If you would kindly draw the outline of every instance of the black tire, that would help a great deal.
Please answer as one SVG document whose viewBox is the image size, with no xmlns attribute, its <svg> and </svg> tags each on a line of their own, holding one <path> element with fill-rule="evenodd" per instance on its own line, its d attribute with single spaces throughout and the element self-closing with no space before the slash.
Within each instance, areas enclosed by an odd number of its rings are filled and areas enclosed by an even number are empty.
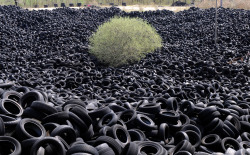
<svg viewBox="0 0 250 155">
<path fill-rule="evenodd" d="M 202 136 L 202 134 L 199 128 L 191 124 L 186 124 L 188 125 L 183 126 L 181 130 L 182 131 L 184 131 L 191 130 L 195 132 L 201 136 Z"/>
<path fill-rule="evenodd" d="M 138 155 L 139 149 L 138 150 L 138 146 L 135 142 L 131 142 L 127 144 L 126 145 L 122 151 L 121 155 Z"/>
<path fill-rule="evenodd" d="M 167 124 L 168 123 L 161 123 L 158 130 L 158 138 L 159 140 L 165 142 L 163 143 L 168 143 L 168 138 L 170 134 L 169 127 Z"/>
<path fill-rule="evenodd" d="M 81 133 L 83 133 L 87 131 L 88 129 L 88 128 L 84 121 L 83 121 L 75 114 L 71 112 L 68 112 L 69 117 L 69 121 L 70 120 L 72 124 L 74 124 L 79 128 Z"/>
<path fill-rule="evenodd" d="M 235 126 L 230 122 L 227 120 L 225 120 L 224 123 L 226 125 L 232 130 L 235 136 L 234 137 L 234 138 L 238 137 L 240 133 L 239 132 Z"/>
<path fill-rule="evenodd" d="M 50 115 L 58 112 L 57 111 L 54 107 L 53 107 L 49 105 L 44 102 L 40 101 L 33 101 L 31 105 L 31 109 L 32 108 L 36 110 L 40 110 L 39 111 L 44 113 L 48 115 Z"/>
<path fill-rule="evenodd" d="M 129 132 L 131 139 L 131 141 L 144 141 L 146 138 L 145 134 L 143 133 L 145 132 L 140 131 L 142 130 L 138 131 L 139 129 L 138 130 L 134 129 L 131 129 L 127 131 Z"/>
<path fill-rule="evenodd" d="M 227 152 L 226 151 L 229 147 L 235 149 L 233 150 L 237 150 L 241 149 L 241 147 L 239 143 L 234 139 L 230 137 L 225 137 L 227 138 L 222 139 L 221 143 L 221 147 L 223 151 L 223 152 Z"/>
<path fill-rule="evenodd" d="M 201 141 L 202 145 L 206 146 L 206 147 L 215 151 L 220 151 L 220 147 L 218 147 L 221 143 L 221 137 L 220 139 L 219 135 L 215 134 L 210 134 L 205 136 L 201 139 Z"/>
<path fill-rule="evenodd" d="M 180 132 L 176 132 L 176 134 L 174 136 L 174 144 L 176 145 L 182 141 L 185 140 L 189 141 L 189 137 L 186 132 L 182 131 L 178 131 Z"/>
<path fill-rule="evenodd" d="M 0 112 L 1 114 L 5 114 L 12 115 L 18 117 L 22 115 L 23 113 L 23 109 L 16 101 L 8 99 L 2 99 L 4 100 L 0 100 Z"/>
<path fill-rule="evenodd" d="M 248 141 L 244 141 L 240 142 L 240 144 L 241 148 L 245 149 L 249 149 L 250 147 L 250 142 Z"/>
<path fill-rule="evenodd" d="M 134 123 L 136 122 L 134 122 L 136 118 L 137 114 L 135 110 L 126 110 L 122 112 L 123 113 L 118 114 L 119 119 L 121 119 L 126 125 L 128 129 L 130 129 L 134 127 Z"/>
<path fill-rule="evenodd" d="M 140 111 L 146 113 L 154 114 L 158 114 L 160 112 L 161 108 L 160 104 L 158 103 L 151 103 L 143 104 L 143 103 L 138 106 L 140 107 L 137 107 L 137 111 Z"/>
<path fill-rule="evenodd" d="M 107 136 L 109 136 L 113 138 L 123 147 L 128 143 L 132 140 L 131 139 L 130 135 L 127 130 L 127 128 L 126 130 L 123 126 L 119 125 L 116 125 L 112 126 L 112 127 L 108 129 L 107 134 Z"/>
<path fill-rule="evenodd" d="M 5 134 L 5 127 L 4 122 L 0 116 L 0 136 L 4 136 Z"/>
<path fill-rule="evenodd" d="M 171 97 L 167 99 L 166 106 L 167 106 L 166 109 L 171 110 L 177 111 L 179 107 L 178 104 L 178 102 L 175 97 Z"/>
<path fill-rule="evenodd" d="M 30 91 L 29 88 L 25 87 L 19 87 L 15 89 L 15 91 L 21 93 L 21 94 L 25 94 Z"/>
<path fill-rule="evenodd" d="M 1 154 L 6 154 L 17 155 L 21 155 L 22 149 L 21 144 L 14 138 L 7 136 L 0 136 L 0 148 Z"/>
<path fill-rule="evenodd" d="M 134 142 L 138 145 L 138 153 L 139 155 L 148 154 L 166 155 L 167 155 L 167 150 L 164 148 L 159 144 L 155 142 L 151 141 L 136 141 L 138 142 Z"/>
<path fill-rule="evenodd" d="M 137 116 L 135 120 L 135 123 L 137 126 L 138 127 L 142 130 L 147 131 L 153 130 L 157 128 L 157 127 L 153 121 L 153 120 L 148 117 L 148 116 L 141 114 L 137 114 Z"/>
<path fill-rule="evenodd" d="M 21 97 L 19 101 L 19 103 L 24 109 L 28 107 L 32 104 L 33 101 L 44 101 L 44 97 L 40 92 L 36 91 L 31 91 L 29 92 L 28 92 Z"/>
<path fill-rule="evenodd" d="M 249 141 L 250 143 L 250 133 L 246 132 L 243 132 L 241 135 L 242 141 Z"/>
<path fill-rule="evenodd" d="M 46 133 L 46 131 L 44 127 L 37 121 L 33 119 L 22 119 L 18 124 L 16 127 L 16 134 L 20 140 L 23 140 L 31 138 L 41 138 L 45 137 Z"/>
<path fill-rule="evenodd" d="M 74 99 L 70 100 L 66 102 L 62 105 L 63 109 L 66 105 L 70 104 L 77 105 L 81 106 L 85 108 L 86 107 L 86 103 L 84 101 L 77 99 Z"/>
<path fill-rule="evenodd" d="M 118 116 L 113 112 L 112 112 L 110 113 L 109 113 L 103 116 L 98 122 L 97 126 L 99 129 L 104 127 L 105 126 L 111 126 L 116 124 L 118 120 Z"/>
<path fill-rule="evenodd" d="M 181 102 L 180 107 L 180 111 L 189 116 L 190 116 L 194 114 L 193 112 L 195 111 L 195 104 L 194 106 L 193 102 L 185 100 Z"/>
<path fill-rule="evenodd" d="M 179 151 L 174 154 L 175 155 L 192 155 L 190 152 L 186 151 Z M 201 154 L 200 154 L 198 155 L 203 155 Z"/>
<path fill-rule="evenodd" d="M 100 107 L 91 111 L 89 111 L 89 116 L 93 119 L 91 120 L 96 120 L 96 118 L 100 118 L 107 114 L 111 112 L 111 109 L 107 106 L 104 106 Z"/>
<path fill-rule="evenodd" d="M 18 102 L 20 99 L 22 95 L 16 91 L 5 91 L 2 95 L 2 99 L 6 99 L 13 100 L 13 101 Z"/>
<path fill-rule="evenodd" d="M 36 110 L 30 107 L 29 107 L 25 109 L 22 116 L 24 118 L 34 118 L 41 121 L 43 119 L 46 117 L 46 114 L 43 113 L 38 110 Z"/>
<path fill-rule="evenodd" d="M 50 137 L 44 137 L 46 138 L 42 138 L 36 141 L 33 145 L 30 152 L 30 155 L 37 155 L 37 153 L 38 149 L 42 146 L 45 146 L 47 144 L 54 146 L 53 148 L 56 150 L 53 150 L 53 153 L 59 155 L 66 155 L 66 153 L 65 149 L 63 145 L 58 139 Z"/>
<path fill-rule="evenodd" d="M 96 147 L 96 148 L 98 151 L 100 155 L 115 155 L 114 150 L 113 152 L 112 148 L 111 148 L 107 145 L 109 144 L 103 143 L 97 146 Z"/>
<path fill-rule="evenodd" d="M 66 153 L 66 155 L 71 155 L 75 153 L 88 153 L 92 155 L 99 155 L 98 151 L 93 146 L 86 144 L 77 144 L 73 146 L 69 148 L 69 149 Z"/>
<path fill-rule="evenodd" d="M 158 117 L 160 121 L 160 122 L 164 123 L 162 122 L 174 123 L 178 121 L 180 117 L 179 113 L 175 112 L 177 111 L 169 110 L 171 111 L 167 110 L 161 110 L 159 113 Z"/>
<path fill-rule="evenodd" d="M 186 140 L 182 140 L 184 141 L 179 142 L 173 149 L 170 153 L 170 155 L 174 155 L 176 153 L 180 151 L 187 151 L 191 153 L 192 154 L 194 154 L 195 149 L 192 145 L 191 143 Z"/>
<path fill-rule="evenodd" d="M 4 123 L 5 127 L 11 127 L 15 126 L 20 122 L 21 118 L 20 117 L 16 118 L 9 116 L 0 114 L 0 116 L 2 119 Z"/>
<path fill-rule="evenodd" d="M 120 155 L 122 151 L 122 148 L 119 143 L 112 138 L 108 136 L 101 136 L 97 138 L 94 144 L 95 146 L 99 145 L 103 143 L 106 143 L 112 148 L 116 155 Z"/>
<path fill-rule="evenodd" d="M 185 131 L 189 138 L 189 142 L 196 148 L 200 145 L 201 141 L 201 136 L 197 133 L 196 132 L 191 130 L 186 130 L 188 131 Z"/>
<path fill-rule="evenodd" d="M 83 120 L 88 127 L 93 123 L 91 118 L 88 114 L 88 111 L 84 108 L 77 107 L 70 109 L 71 112 L 75 114 L 82 120 Z"/>
<path fill-rule="evenodd" d="M 55 136 L 59 136 L 64 139 L 67 143 L 67 144 L 71 145 L 70 144 L 76 141 L 76 134 L 73 128 L 67 125 L 59 125 L 61 126 L 57 126 L 50 134 L 50 136 L 55 137 Z"/>
<path fill-rule="evenodd" d="M 66 119 L 67 121 L 69 118 L 69 113 L 64 111 L 61 112 L 59 112 L 49 115 L 42 119 L 42 124 L 48 123 L 51 122 L 57 123 L 61 124 L 59 123 L 64 123 Z"/>
</svg>

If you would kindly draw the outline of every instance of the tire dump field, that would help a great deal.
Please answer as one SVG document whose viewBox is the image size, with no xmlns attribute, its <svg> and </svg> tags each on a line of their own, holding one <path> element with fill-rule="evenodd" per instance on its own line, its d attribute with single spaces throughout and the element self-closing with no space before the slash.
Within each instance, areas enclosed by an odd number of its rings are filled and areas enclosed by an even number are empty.
<svg viewBox="0 0 250 155">
<path fill-rule="evenodd" d="M 250 48 L 250 11 L 218 8 L 218 48 L 214 45 L 215 8 L 203 10 L 195 8 L 176 13 L 164 10 L 141 12 L 124 12 L 117 8 L 91 9 L 77 9 L 61 8 L 50 11 L 46 10 L 30 11 L 13 6 L 0 6 L 0 154 L 27 155 L 45 154 L 72 155 L 143 155 L 148 154 L 167 155 L 186 155 L 195 154 L 200 155 L 217 154 L 250 154 L 250 62 L 249 58 Z M 101 24 L 114 16 L 125 16 L 142 18 L 154 26 L 163 39 L 163 47 L 151 54 L 137 63 L 117 68 L 104 67 L 93 57 L 88 54 L 89 45 L 88 38 L 97 28 Z"/>
</svg>

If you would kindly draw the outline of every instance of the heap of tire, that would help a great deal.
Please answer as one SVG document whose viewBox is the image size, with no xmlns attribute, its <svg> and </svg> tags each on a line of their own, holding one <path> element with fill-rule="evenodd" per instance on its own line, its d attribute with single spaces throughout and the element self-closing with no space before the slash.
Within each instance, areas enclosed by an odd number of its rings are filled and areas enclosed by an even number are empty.
<svg viewBox="0 0 250 155">
<path fill-rule="evenodd" d="M 165 10 L 126 13 L 114 7 L 96 10 L 91 8 L 75 10 L 67 8 L 51 10 L 30 11 L 12 6 L 0 6 L 0 133 L 0 154 L 26 155 L 32 154 L 84 155 L 88 154 L 99 155 L 136 155 L 155 154 L 160 155 L 171 154 L 176 155 L 203 154 L 250 154 L 250 64 L 249 60 L 250 38 L 250 11 L 219 8 L 218 13 L 218 47 L 214 43 L 214 23 L 215 9 L 202 10 L 197 8 L 191 8 L 182 12 L 175 13 Z M 88 54 L 88 38 L 96 29 L 99 25 L 114 16 L 125 16 L 142 18 L 154 26 L 163 39 L 163 48 L 149 55 L 138 63 L 118 68 L 103 67 L 94 58 Z"/>
</svg>

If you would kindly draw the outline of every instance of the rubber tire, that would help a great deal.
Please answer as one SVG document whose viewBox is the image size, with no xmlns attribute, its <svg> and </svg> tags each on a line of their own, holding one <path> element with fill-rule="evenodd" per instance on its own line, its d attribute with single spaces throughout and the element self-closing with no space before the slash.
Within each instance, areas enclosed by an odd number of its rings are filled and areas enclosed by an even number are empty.
<svg viewBox="0 0 250 155">
<path fill-rule="evenodd" d="M 101 136 L 97 138 L 94 143 L 95 146 L 99 145 L 103 143 L 106 143 L 112 148 L 116 155 L 120 155 L 122 151 L 122 148 L 118 142 L 114 139 L 108 136 Z"/>
<path fill-rule="evenodd" d="M 7 136 L 0 136 L 0 143 L 4 143 L 3 144 L 0 145 L 1 147 L 1 148 L 0 147 L 1 154 L 5 154 L 4 153 L 1 149 L 4 149 L 4 150 L 7 149 L 7 146 L 2 147 L 4 145 L 7 144 L 11 143 L 14 147 L 9 148 L 10 150 L 8 151 L 12 153 L 9 154 L 14 155 L 21 155 L 22 149 L 21 145 L 15 138 Z M 9 142 L 7 143 L 4 142 Z"/>
<path fill-rule="evenodd" d="M 20 104 L 19 104 L 15 101 L 8 99 L 2 99 L 4 100 L 0 100 L 0 113 L 3 114 L 14 115 L 12 116 L 20 117 L 23 113 L 23 109 Z M 5 107 L 10 105 L 9 104 L 11 104 L 12 104 L 12 107 L 7 107 L 9 108 Z M 18 113 L 16 113 L 16 111 L 18 108 Z M 12 110 L 15 108 L 15 109 L 13 112 Z M 7 104 L 8 102 L 8 105 L 5 104 Z M 13 107 L 14 106 L 16 107 Z"/>
<path fill-rule="evenodd" d="M 45 137 L 46 133 L 46 131 L 44 127 L 37 121 L 33 119 L 25 118 L 27 119 L 22 119 L 18 124 L 16 127 L 16 131 L 15 129 L 16 134 L 20 140 L 23 140 L 33 138 L 41 138 Z M 33 135 L 34 133 L 39 136 L 35 136 Z M 27 126 L 27 124 L 31 125 L 32 126 Z M 32 134 L 29 133 L 32 131 Z"/>
<path fill-rule="evenodd" d="M 67 125 L 59 125 L 61 126 L 57 126 L 50 134 L 50 136 L 55 137 L 55 136 L 59 136 L 64 139 L 67 143 L 69 145 L 74 142 L 75 142 L 77 137 L 76 136 L 75 130 L 71 127 Z M 65 138 L 65 132 L 66 134 L 67 132 L 66 136 L 67 135 Z M 68 139 L 65 139 L 66 138 Z"/>
<path fill-rule="evenodd" d="M 0 136 L 4 136 L 5 134 L 5 127 L 4 122 L 0 116 Z"/>
<path fill-rule="evenodd" d="M 98 151 L 97 150 L 97 149 L 90 145 L 86 144 L 77 144 L 73 146 L 69 148 L 69 149 L 66 153 L 66 155 L 70 155 L 74 153 L 88 153 L 92 155 L 99 155 Z"/>
<path fill-rule="evenodd" d="M 33 101 L 31 105 L 31 109 L 32 108 L 36 110 L 40 110 L 39 111 L 44 113 L 48 115 L 50 115 L 58 112 L 57 111 L 54 107 L 53 107 L 49 105 L 44 102 L 40 101 Z"/>
<path fill-rule="evenodd" d="M 55 153 L 56 151 L 57 155 L 66 155 L 66 153 L 65 149 L 63 145 L 58 139 L 50 137 L 45 137 L 43 138 L 42 138 L 36 141 L 33 145 L 30 152 L 30 155 L 37 155 L 37 152 L 40 147 L 45 145 L 46 144 L 51 144 L 55 146 L 53 148 L 57 149 L 53 152 Z"/>
</svg>

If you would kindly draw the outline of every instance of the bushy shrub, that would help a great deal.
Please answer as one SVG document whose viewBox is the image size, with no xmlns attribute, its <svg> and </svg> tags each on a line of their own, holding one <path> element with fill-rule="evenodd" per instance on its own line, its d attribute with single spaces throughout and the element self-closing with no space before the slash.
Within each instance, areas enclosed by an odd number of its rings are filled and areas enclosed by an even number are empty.
<svg viewBox="0 0 250 155">
<path fill-rule="evenodd" d="M 90 53 L 94 55 L 100 62 L 105 64 L 111 66 L 115 67 L 136 62 L 145 57 L 147 53 L 152 52 L 161 46 L 162 39 L 157 33 L 155 29 L 149 24 L 141 19 L 137 18 L 119 17 L 114 17 L 109 21 L 101 25 L 93 35 L 89 39 L 91 47 L 90 48 Z"/>
</svg>

